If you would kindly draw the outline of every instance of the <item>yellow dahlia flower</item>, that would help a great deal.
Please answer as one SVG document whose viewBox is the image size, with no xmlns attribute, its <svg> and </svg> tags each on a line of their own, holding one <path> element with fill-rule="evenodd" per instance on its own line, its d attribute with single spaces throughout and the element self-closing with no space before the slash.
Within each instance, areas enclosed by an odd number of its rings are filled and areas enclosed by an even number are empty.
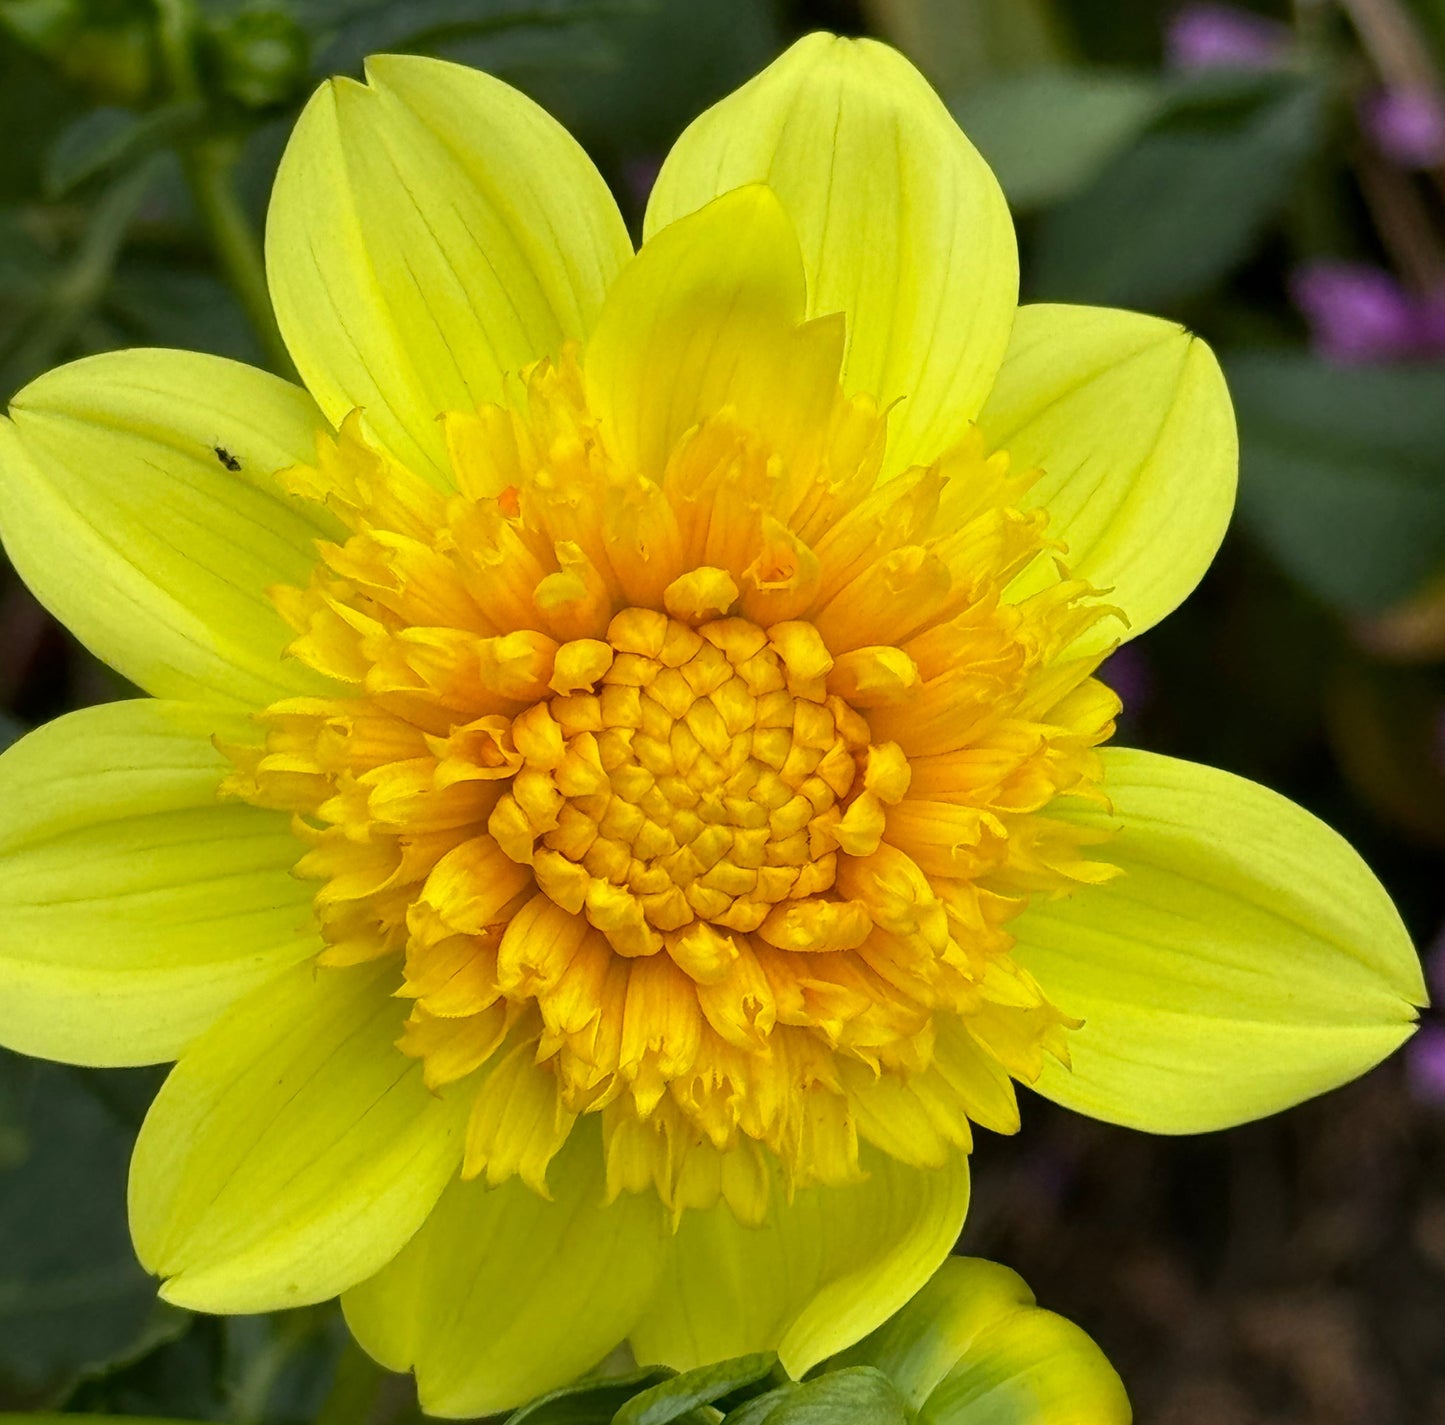
<svg viewBox="0 0 1445 1425">
<path fill-rule="evenodd" d="M 151 1109 L 135 1151 L 130 1205 L 137 1253 L 181 1305 L 251 1312 L 341 1296 L 352 1330 L 382 1363 L 416 1370 L 426 1408 L 446 1415 L 494 1410 L 574 1376 L 626 1338 L 639 1359 L 681 1366 L 773 1347 L 796 1374 L 878 1325 L 938 1267 L 964 1219 L 971 1124 L 1016 1128 L 1015 1078 L 1093 1115 L 1164 1132 L 1206 1129 L 1267 1113 L 1361 1073 L 1410 1034 L 1422 977 L 1391 902 L 1349 848 L 1305 812 L 1236 777 L 1141 752 L 1105 749 L 1118 703 L 1095 668 L 1189 593 L 1219 544 L 1232 504 L 1237 446 L 1228 395 L 1210 351 L 1172 324 L 1125 312 L 1017 304 L 1015 237 L 996 181 L 915 70 L 888 48 L 813 35 L 687 130 L 660 174 L 639 253 L 583 151 L 535 105 L 486 75 L 427 59 L 388 57 L 316 94 L 288 145 L 273 195 L 266 249 L 277 318 L 308 390 L 219 359 L 166 351 L 114 352 L 53 371 L 20 393 L 0 431 L 0 525 L 14 565 L 53 612 L 151 698 L 82 711 L 33 733 L 0 762 L 0 1040 L 25 1052 L 94 1065 L 180 1060 Z"/>
</svg>

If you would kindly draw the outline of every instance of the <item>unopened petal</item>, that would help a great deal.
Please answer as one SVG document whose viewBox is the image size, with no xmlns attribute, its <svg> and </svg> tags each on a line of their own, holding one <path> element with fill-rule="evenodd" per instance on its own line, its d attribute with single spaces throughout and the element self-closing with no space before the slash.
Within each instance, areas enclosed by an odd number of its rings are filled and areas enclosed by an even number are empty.
<svg viewBox="0 0 1445 1425">
<path fill-rule="evenodd" d="M 806 288 L 801 256 L 789 218 L 771 188 L 754 184 L 717 199 L 651 238 L 614 284 L 588 348 L 586 366 L 588 396 L 606 438 L 622 464 L 656 480 L 679 437 L 703 417 L 737 401 L 741 385 L 757 386 L 756 362 L 767 359 L 804 319 Z M 783 371 L 771 371 L 773 399 Z"/>
<path fill-rule="evenodd" d="M 985 1421 L 992 1425 L 1130 1425 L 1131 1411 L 1120 1378 L 1094 1342 L 1072 1322 L 1038 1307 L 1026 1283 L 1010 1269 L 978 1258 L 951 1258 L 906 1306 L 877 1331 L 831 1363 L 834 1368 L 870 1366 L 882 1371 L 925 1425 L 965 1425 Z"/>
</svg>

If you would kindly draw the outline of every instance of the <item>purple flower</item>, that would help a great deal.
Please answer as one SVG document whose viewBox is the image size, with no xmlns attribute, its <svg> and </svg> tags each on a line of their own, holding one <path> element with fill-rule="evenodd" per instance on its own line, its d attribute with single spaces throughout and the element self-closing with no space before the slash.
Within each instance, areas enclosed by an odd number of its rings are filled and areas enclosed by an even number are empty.
<svg viewBox="0 0 1445 1425">
<path fill-rule="evenodd" d="M 1428 1023 L 1421 1027 L 1406 1049 L 1406 1070 L 1408 1087 L 1413 1097 L 1419 1102 L 1439 1107 L 1445 1106 L 1445 1026 Z M 1426 983 L 1432 1000 L 1437 1004 L 1445 999 L 1445 927 L 1441 928 L 1423 956 Z"/>
<path fill-rule="evenodd" d="M 1445 1028 L 1428 1023 L 1420 1029 L 1410 1043 L 1406 1052 L 1406 1072 L 1409 1091 L 1418 1102 L 1435 1106 L 1445 1106 Z"/>
<path fill-rule="evenodd" d="M 1445 163 L 1445 106 L 1436 92 L 1428 88 L 1379 89 L 1366 96 L 1360 106 L 1361 123 L 1382 153 L 1398 165 L 1407 169 L 1430 168 Z"/>
<path fill-rule="evenodd" d="M 1445 353 L 1445 293 L 1422 298 L 1411 293 L 1389 271 L 1368 264 L 1323 259 L 1298 268 L 1291 283 L 1292 299 L 1310 326 L 1313 348 L 1325 359 L 1352 364 L 1369 364 Z"/>
<path fill-rule="evenodd" d="M 1168 26 L 1165 43 L 1168 64 L 1176 70 L 1191 71 L 1207 69 L 1266 70 L 1282 68 L 1289 62 L 1292 34 L 1287 24 L 1260 16 L 1234 5 L 1218 3 L 1192 3 L 1181 7 Z"/>
</svg>

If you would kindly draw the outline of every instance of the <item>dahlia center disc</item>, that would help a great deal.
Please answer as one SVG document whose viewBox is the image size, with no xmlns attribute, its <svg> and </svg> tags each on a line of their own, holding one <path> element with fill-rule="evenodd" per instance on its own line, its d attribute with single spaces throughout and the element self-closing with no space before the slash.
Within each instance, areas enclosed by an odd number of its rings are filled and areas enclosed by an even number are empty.
<svg viewBox="0 0 1445 1425">
<path fill-rule="evenodd" d="M 656 611 L 633 608 L 612 619 L 606 640 L 580 640 L 575 658 L 601 670 L 591 683 L 533 706 L 514 721 L 514 738 L 524 761 L 492 819 L 492 831 L 510 857 L 532 864 L 538 885 L 558 906 L 585 916 L 626 957 L 668 951 L 693 977 L 707 979 L 727 968 L 731 933 L 757 933 L 773 943 L 791 944 L 799 918 L 828 921 L 830 949 L 867 932 L 867 914 L 833 898 L 840 832 L 868 742 L 867 722 L 823 686 L 829 656 L 811 625 L 792 624 L 767 630 L 740 618 L 719 618 L 693 626 Z"/>
</svg>

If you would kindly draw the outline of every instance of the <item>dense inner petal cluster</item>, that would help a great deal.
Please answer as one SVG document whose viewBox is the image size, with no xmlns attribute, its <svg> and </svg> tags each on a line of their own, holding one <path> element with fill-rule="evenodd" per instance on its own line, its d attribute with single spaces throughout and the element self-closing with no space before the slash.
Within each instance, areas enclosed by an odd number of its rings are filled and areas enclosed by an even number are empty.
<svg viewBox="0 0 1445 1425">
<path fill-rule="evenodd" d="M 325 544 L 310 588 L 274 591 L 319 691 L 266 709 L 262 744 L 232 748 L 231 793 L 294 813 L 331 967 L 395 955 L 398 993 L 415 1001 L 402 1043 L 439 1091 L 474 1094 L 463 1172 L 545 1186 L 545 1169 L 582 1114 L 600 1114 L 611 1191 L 655 1190 L 675 1212 L 725 1199 L 743 1221 L 759 1220 L 774 1192 L 857 1177 L 859 1137 L 908 1162 L 933 1165 L 970 1144 L 969 1120 L 1007 1131 L 1017 1125 L 1011 1078 L 1036 1076 L 1045 1053 L 1064 1056 L 1068 1019 L 1011 959 L 1007 923 L 1029 900 L 1111 874 L 1087 856 L 1084 832 L 1050 810 L 1057 797 L 1100 797 L 1097 753 L 1118 707 L 1079 639 L 1111 611 L 1062 569 L 1040 513 L 1022 508 L 1029 481 L 975 435 L 934 462 L 880 483 L 887 419 L 870 400 L 841 393 L 835 326 L 816 322 L 790 338 L 795 379 L 784 390 L 757 385 L 685 428 L 651 477 L 617 456 L 575 350 L 517 376 L 501 404 L 444 417 L 454 488 L 431 484 L 370 443 L 358 413 L 286 485 L 332 510 L 345 537 Z"/>
<path fill-rule="evenodd" d="M 699 984 L 720 980 L 737 957 L 735 935 L 755 932 L 779 949 L 855 949 L 872 927 L 863 908 L 832 897 L 840 844 L 858 852 L 876 849 L 883 816 L 875 788 L 852 797 L 855 781 L 882 779 L 892 764 L 891 799 L 897 801 L 906 782 L 901 751 L 889 743 L 873 773 L 865 770 L 870 749 L 868 724 L 825 687 L 828 656 L 811 624 L 781 624 L 768 631 L 742 619 L 719 617 L 693 628 L 656 610 L 625 609 L 609 625 L 606 641 L 564 645 L 558 658 L 587 664 L 588 689 L 538 704 L 520 719 L 523 759 L 509 793 L 493 812 L 489 828 L 512 860 L 531 865 L 539 887 L 553 902 L 602 930 L 615 952 L 628 958 L 665 952 Z"/>
</svg>

